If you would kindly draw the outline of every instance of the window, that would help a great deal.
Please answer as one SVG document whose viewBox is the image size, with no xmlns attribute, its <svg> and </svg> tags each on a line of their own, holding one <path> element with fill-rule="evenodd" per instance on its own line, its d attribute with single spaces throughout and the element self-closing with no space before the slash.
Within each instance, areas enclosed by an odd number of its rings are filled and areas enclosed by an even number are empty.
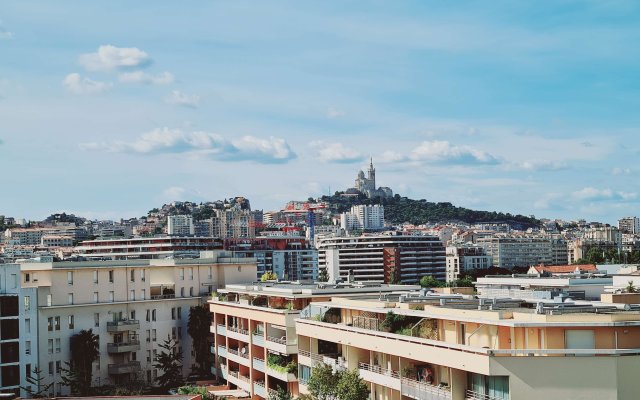
<svg viewBox="0 0 640 400">
<path fill-rule="evenodd" d="M 152 361 L 151 358 L 151 350 L 147 350 L 147 361 L 148 363 Z"/>
<path fill-rule="evenodd" d="M 149 342 L 151 341 L 151 335 L 150 330 L 146 330 L 146 337 L 147 337 L 146 341 Z"/>
<path fill-rule="evenodd" d="M 100 314 L 98 313 L 94 313 L 94 327 L 99 327 L 100 325 Z"/>
<path fill-rule="evenodd" d="M 192 297 L 194 296 L 194 288 L 192 287 L 190 287 L 189 292 L 189 296 Z"/>
<path fill-rule="evenodd" d="M 24 311 L 30 311 L 30 296 L 25 296 L 24 299 Z"/>
<path fill-rule="evenodd" d="M 113 283 L 114 281 L 114 272 L 113 270 L 109 270 L 108 274 L 109 276 L 109 283 Z"/>
<path fill-rule="evenodd" d="M 32 282 L 38 282 L 37 274 L 38 273 L 34 272 L 32 274 Z"/>
<path fill-rule="evenodd" d="M 141 269 L 140 271 L 141 281 L 144 282 L 145 280 L 145 269 Z"/>
<path fill-rule="evenodd" d="M 51 377 L 54 373 L 54 365 L 53 361 L 50 361 L 48 364 L 48 372 L 50 376 L 51 374 Z"/>
<path fill-rule="evenodd" d="M 208 274 L 207 276 L 210 280 L 212 277 L 212 268 L 210 265 L 208 268 Z"/>
<path fill-rule="evenodd" d="M 178 327 L 177 330 L 177 335 L 178 339 L 182 339 L 182 327 Z"/>
<path fill-rule="evenodd" d="M 130 290 L 130 300 L 133 301 L 135 300 L 135 290 Z"/>
<path fill-rule="evenodd" d="M 93 297 L 94 303 L 98 303 L 99 301 L 99 293 L 97 292 L 93 292 Z"/>
<path fill-rule="evenodd" d="M 51 306 L 52 304 L 52 296 L 51 294 L 47 294 L 46 300 L 47 306 Z"/>
<path fill-rule="evenodd" d="M 135 282 L 135 270 L 132 269 L 130 272 L 130 280 L 131 282 Z"/>
<path fill-rule="evenodd" d="M 180 320 L 182 317 L 182 311 L 181 313 L 182 308 L 181 307 L 177 307 L 177 318 Z"/>
<path fill-rule="evenodd" d="M 189 280 L 193 280 L 194 277 L 193 268 L 189 268 Z"/>
<path fill-rule="evenodd" d="M 110 302 L 114 302 L 114 291 L 109 291 L 109 300 Z"/>
<path fill-rule="evenodd" d="M 60 338 L 56 338 L 55 341 L 55 351 L 56 353 L 60 353 L 61 351 L 61 340 Z"/>
<path fill-rule="evenodd" d="M 30 318 L 26 318 L 25 321 L 24 328 L 25 334 L 29 335 L 31 332 L 31 322 Z"/>
<path fill-rule="evenodd" d="M 185 287 L 181 287 L 180 292 L 180 297 L 184 297 L 184 291 L 185 293 L 184 288 Z"/>
<path fill-rule="evenodd" d="M 179 271 L 179 276 L 180 280 L 184 280 L 184 268 L 180 268 Z"/>
<path fill-rule="evenodd" d="M 150 320 L 150 311 L 148 308 L 146 311 L 146 321 L 149 322 Z"/>
<path fill-rule="evenodd" d="M 47 346 L 48 344 L 48 354 L 53 354 L 53 339 L 48 339 Z"/>
<path fill-rule="evenodd" d="M 153 352 L 153 359 L 154 361 L 157 360 L 157 350 L 154 349 Z"/>
<path fill-rule="evenodd" d="M 152 321 L 156 321 L 157 311 L 158 310 L 154 309 L 152 311 Z"/>
<path fill-rule="evenodd" d="M 61 361 L 56 361 L 55 364 L 55 368 L 56 374 L 60 374 L 61 372 Z"/>
<path fill-rule="evenodd" d="M 498 400 L 509 400 L 509 376 L 489 376 L 473 373 L 468 373 L 468 388 L 476 394 Z"/>
<path fill-rule="evenodd" d="M 156 329 L 152 329 L 152 333 L 151 338 L 152 336 L 152 341 L 154 341 L 154 343 L 157 339 L 156 333 L 157 335 Z M 155 358 L 155 354 L 154 355 L 154 360 Z M 155 349 L 154 352 L 155 353 Z"/>
<path fill-rule="evenodd" d="M 25 369 L 25 376 L 28 377 L 31 375 L 31 364 L 26 364 Z"/>
<path fill-rule="evenodd" d="M 25 353 L 26 355 L 30 355 L 31 353 L 31 341 L 25 341 Z"/>
<path fill-rule="evenodd" d="M 175 340 L 177 336 L 176 331 L 176 327 L 172 327 L 172 331 L 171 335 L 172 339 L 174 339 Z"/>
<path fill-rule="evenodd" d="M 25 273 L 24 276 L 24 282 L 30 282 L 30 275 L 29 273 Z"/>
<path fill-rule="evenodd" d="M 98 270 L 94 270 L 93 273 L 93 282 L 94 284 L 98 284 L 99 280 L 98 279 Z"/>
<path fill-rule="evenodd" d="M 146 296 L 146 289 L 141 289 L 141 300 L 145 300 Z"/>
<path fill-rule="evenodd" d="M 53 331 L 53 317 L 48 317 L 47 322 L 47 327 L 48 331 Z"/>
<path fill-rule="evenodd" d="M 68 296 L 68 304 L 73 304 L 73 293 L 69 293 Z"/>
<path fill-rule="evenodd" d="M 68 328 L 70 329 L 74 329 L 74 315 L 69 315 L 68 318 Z"/>
<path fill-rule="evenodd" d="M 136 312 L 135 310 L 131 310 L 130 313 L 130 318 L 131 320 L 135 320 L 136 318 Z"/>
<path fill-rule="evenodd" d="M 137 361 L 137 352 L 132 352 L 131 355 L 131 361 Z"/>
<path fill-rule="evenodd" d="M 58 316 L 57 315 L 54 319 L 54 329 L 58 331 L 60 330 L 60 325 L 61 325 L 60 321 L 60 317 Z"/>
<path fill-rule="evenodd" d="M 73 271 L 68 271 L 67 274 L 67 281 L 69 285 L 73 285 Z"/>
<path fill-rule="evenodd" d="M 176 310 L 175 308 L 171 308 L 171 319 L 174 320 L 176 319 Z"/>
</svg>

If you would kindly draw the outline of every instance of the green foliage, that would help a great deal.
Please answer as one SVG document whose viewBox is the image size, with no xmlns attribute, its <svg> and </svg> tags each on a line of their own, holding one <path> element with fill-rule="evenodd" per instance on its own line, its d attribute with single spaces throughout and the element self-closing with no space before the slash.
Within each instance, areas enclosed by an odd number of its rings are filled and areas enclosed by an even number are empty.
<svg viewBox="0 0 640 400">
<path fill-rule="evenodd" d="M 391 332 L 396 332 L 404 328 L 405 321 L 406 317 L 403 315 L 398 315 L 394 313 L 394 312 L 390 310 L 386 314 L 385 318 L 381 324 L 383 330 Z"/>
<path fill-rule="evenodd" d="M 309 391 L 315 400 L 333 400 L 337 394 L 337 388 L 340 378 L 339 373 L 334 373 L 332 367 L 326 364 L 322 363 L 314 367 L 309 378 L 308 385 Z"/>
<path fill-rule="evenodd" d="M 415 200 L 397 195 L 391 198 L 381 199 L 369 199 L 364 196 L 348 197 L 341 197 L 338 192 L 335 196 L 323 196 L 320 200 L 328 203 L 332 211 L 339 212 L 346 212 L 354 205 L 366 204 L 367 205 L 382 204 L 385 209 L 385 220 L 392 223 L 400 223 L 409 222 L 413 224 L 422 224 L 430 222 L 455 222 L 460 221 L 468 223 L 490 222 L 495 223 L 509 223 L 513 228 L 522 229 L 540 226 L 540 221 L 534 217 L 487 211 L 477 211 L 455 206 L 448 202 L 434 203 L 423 199 Z"/>
<path fill-rule="evenodd" d="M 419 282 L 420 286 L 424 288 L 443 287 L 444 285 L 443 283 L 435 279 L 432 275 L 426 275 L 421 278 Z"/>
<path fill-rule="evenodd" d="M 212 316 L 211 312 L 204 306 L 195 306 L 190 308 L 187 331 L 192 339 L 192 345 L 195 352 L 195 360 L 198 365 L 197 373 L 202 376 L 206 376 L 210 374 L 211 364 L 210 356 L 208 348 L 209 344 L 210 328 Z"/>
<path fill-rule="evenodd" d="M 276 280 L 278 279 L 277 275 L 274 272 L 270 271 L 266 271 L 261 277 L 260 279 L 262 282 Z"/>
<path fill-rule="evenodd" d="M 270 400 L 293 400 L 293 397 L 288 391 L 281 387 L 278 387 L 278 388 L 275 393 L 276 394 L 270 394 L 268 398 Z"/>
<path fill-rule="evenodd" d="M 359 375 L 358 370 L 348 370 L 341 373 L 336 389 L 337 398 L 340 400 L 368 400 L 370 392 L 368 386 Z"/>
<path fill-rule="evenodd" d="M 81 396 L 87 396 L 91 394 L 92 376 L 92 363 L 99 358 L 99 337 L 90 330 L 82 330 L 77 334 L 71 336 L 70 341 L 71 357 L 70 362 L 66 362 L 67 367 L 63 368 L 62 381 L 63 384 L 70 387 L 72 394 Z"/>
<path fill-rule="evenodd" d="M 329 278 L 328 273 L 326 269 L 321 269 L 318 276 L 317 281 L 320 282 L 328 282 Z"/>
<path fill-rule="evenodd" d="M 177 394 L 183 395 L 187 395 L 191 394 L 196 395 L 200 395 L 203 400 L 213 400 L 215 397 L 209 393 L 206 387 L 200 387 L 192 385 L 188 385 L 186 386 L 178 387 Z"/>
<path fill-rule="evenodd" d="M 167 338 L 159 347 L 164 350 L 159 354 L 157 356 L 153 367 L 161 370 L 164 374 L 157 376 L 156 381 L 163 390 L 167 390 L 173 388 L 180 387 L 184 382 L 182 374 L 182 362 L 183 356 L 181 351 L 178 351 L 178 347 L 177 342 L 168 335 Z"/>
<path fill-rule="evenodd" d="M 636 286 L 635 288 L 634 283 L 631 279 L 629 282 L 628 280 L 628 285 L 626 286 L 625 291 L 627 293 L 636 293 L 637 291 Z"/>
<path fill-rule="evenodd" d="M 29 398 L 45 398 L 49 397 L 49 392 L 53 386 L 53 382 L 46 384 L 43 382 L 45 379 L 41 370 L 36 366 L 26 378 L 26 380 L 29 386 L 21 386 L 21 389 L 27 392 Z"/>
</svg>

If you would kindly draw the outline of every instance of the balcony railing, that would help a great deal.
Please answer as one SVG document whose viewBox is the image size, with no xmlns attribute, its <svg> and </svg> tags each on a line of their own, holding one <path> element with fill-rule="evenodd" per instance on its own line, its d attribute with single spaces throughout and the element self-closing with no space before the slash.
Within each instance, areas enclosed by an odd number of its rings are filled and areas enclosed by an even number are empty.
<svg viewBox="0 0 640 400">
<path fill-rule="evenodd" d="M 372 372 L 378 374 L 387 376 L 398 379 L 401 377 L 397 371 L 387 369 L 374 365 L 372 365 L 364 363 L 359 363 L 359 369 L 360 369 Z"/>
<path fill-rule="evenodd" d="M 278 338 L 270 336 L 267 336 L 267 340 L 272 342 L 281 344 L 285 345 L 287 344 L 286 337 L 282 338 Z"/>
<path fill-rule="evenodd" d="M 504 400 L 509 399 L 509 395 L 498 397 L 492 396 L 485 394 L 480 393 L 470 390 L 466 390 L 465 395 L 465 399 L 468 400 Z"/>
<path fill-rule="evenodd" d="M 244 335 L 247 335 L 248 337 L 248 331 L 244 329 L 239 328 L 231 326 L 230 326 L 226 328 L 228 329 L 226 330 L 234 332 Z"/>
<path fill-rule="evenodd" d="M 241 357 L 247 359 L 249 359 L 249 355 L 244 353 L 243 353 L 237 349 L 228 348 L 228 353 Z"/>
<path fill-rule="evenodd" d="M 343 360 L 333 357 L 329 355 L 323 355 L 314 353 L 304 350 L 299 350 L 298 352 L 299 356 L 308 357 L 314 362 L 322 363 L 333 366 L 344 368 L 346 368 L 346 364 Z"/>
<path fill-rule="evenodd" d="M 125 374 L 137 372 L 141 370 L 141 365 L 139 361 L 132 361 L 119 364 L 108 364 L 108 373 L 114 375 L 121 374 Z"/>
<path fill-rule="evenodd" d="M 136 340 L 131 340 L 127 342 L 113 343 L 108 343 L 107 346 L 108 353 L 120 353 L 140 350 L 140 341 Z"/>
<path fill-rule="evenodd" d="M 107 321 L 107 332 L 119 332 L 131 330 L 135 330 L 140 329 L 140 324 L 139 320 L 122 320 L 118 321 Z"/>
<path fill-rule="evenodd" d="M 264 347 L 265 340 L 264 337 L 263 333 L 253 333 L 252 338 L 252 340 L 253 344 Z"/>
<path fill-rule="evenodd" d="M 406 378 L 401 378 L 401 394 L 415 399 L 424 400 L 452 400 L 452 393 L 447 388 L 435 386 L 424 382 L 420 382 Z"/>
<path fill-rule="evenodd" d="M 266 368 L 265 360 L 255 357 L 253 359 L 253 368 L 259 371 L 264 372 L 265 372 L 265 366 Z"/>
</svg>

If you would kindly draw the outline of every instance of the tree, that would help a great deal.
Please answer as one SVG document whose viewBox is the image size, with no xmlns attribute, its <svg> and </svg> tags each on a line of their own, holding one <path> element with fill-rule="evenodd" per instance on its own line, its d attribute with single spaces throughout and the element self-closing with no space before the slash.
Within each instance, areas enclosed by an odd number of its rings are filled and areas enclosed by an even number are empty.
<svg viewBox="0 0 640 400">
<path fill-rule="evenodd" d="M 99 337 L 90 330 L 82 330 L 77 334 L 71 336 L 70 340 L 71 358 L 70 362 L 64 363 L 68 366 L 63 369 L 63 373 L 62 380 L 64 385 L 70 387 L 72 394 L 84 397 L 89 395 L 91 391 L 92 379 L 92 365 L 99 357 Z"/>
<path fill-rule="evenodd" d="M 157 377 L 156 380 L 160 387 L 166 390 L 179 387 L 185 382 L 182 375 L 182 361 L 183 357 L 182 352 L 178 350 L 177 342 L 168 335 L 166 340 L 158 346 L 165 351 L 163 351 L 157 355 L 153 367 L 160 370 L 164 373 Z"/>
<path fill-rule="evenodd" d="M 625 291 L 627 293 L 636 293 L 637 291 L 637 289 L 635 288 L 633 280 L 629 280 L 631 281 L 628 281 L 628 285 L 626 286 Z"/>
<path fill-rule="evenodd" d="M 21 385 L 21 389 L 28 393 L 28 397 L 33 398 L 44 398 L 49 397 L 49 392 L 52 387 L 54 383 L 44 384 L 45 377 L 42 375 L 42 371 L 36 366 L 31 372 L 31 374 L 27 375 L 26 380 L 29 386 L 23 387 Z"/>
<path fill-rule="evenodd" d="M 430 275 L 425 275 L 420 279 L 419 284 L 424 288 L 441 287 L 442 283 L 437 280 Z"/>
<path fill-rule="evenodd" d="M 209 351 L 208 351 L 211 320 L 211 313 L 205 306 L 195 306 L 190 308 L 187 331 L 192 339 L 193 350 L 195 351 L 195 359 L 198 365 L 198 374 L 203 375 L 209 375 L 211 363 Z"/>
<path fill-rule="evenodd" d="M 369 399 L 370 390 L 368 386 L 359 375 L 358 370 L 348 370 L 341 373 L 336 389 L 337 398 L 340 400 L 365 400 Z"/>
<path fill-rule="evenodd" d="M 328 273 L 326 269 L 321 269 L 323 270 L 320 270 L 317 280 L 319 282 L 328 282 L 329 278 Z"/>
<path fill-rule="evenodd" d="M 278 279 L 277 275 L 273 272 L 271 271 L 267 271 L 261 276 L 260 280 L 263 282 L 267 281 L 276 280 Z"/>
<path fill-rule="evenodd" d="M 288 391 L 281 387 L 278 387 L 278 388 L 274 394 L 270 394 L 268 398 L 270 400 L 293 400 L 293 397 Z"/>
<path fill-rule="evenodd" d="M 332 367 L 326 364 L 320 364 L 314 367 L 308 381 L 308 387 L 309 391 L 315 400 L 332 400 L 336 398 L 336 394 L 337 385 L 340 379 L 340 373 L 334 373 Z"/>
</svg>

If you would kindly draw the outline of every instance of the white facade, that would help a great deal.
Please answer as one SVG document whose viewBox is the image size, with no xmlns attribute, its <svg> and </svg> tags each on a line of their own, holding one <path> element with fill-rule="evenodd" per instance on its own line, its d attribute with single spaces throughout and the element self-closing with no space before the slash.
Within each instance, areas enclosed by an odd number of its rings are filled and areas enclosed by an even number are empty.
<svg viewBox="0 0 640 400">
<path fill-rule="evenodd" d="M 100 359 L 92 365 L 94 385 L 117 384 L 128 380 L 135 376 L 152 384 L 160 372 L 154 369 L 155 356 L 163 350 L 158 346 L 169 337 L 176 339 L 183 354 L 183 376 L 188 375 L 195 360 L 187 327 L 190 307 L 202 305 L 212 292 L 228 283 L 239 283 L 255 280 L 256 272 L 255 260 L 250 258 L 232 258 L 226 252 L 209 252 L 208 258 L 185 260 L 157 260 L 101 261 L 21 264 L 21 287 L 34 291 L 38 307 L 32 306 L 37 313 L 33 320 L 31 349 L 40 349 L 36 363 L 44 373 L 45 384 L 54 383 L 51 394 L 67 395 L 70 388 L 62 386 L 60 370 L 70 358 L 70 337 L 82 330 L 91 330 L 99 336 Z"/>
<path fill-rule="evenodd" d="M 493 258 L 485 253 L 484 248 L 477 246 L 461 246 L 459 247 L 451 246 L 446 248 L 446 281 L 451 282 L 463 277 L 466 274 L 472 271 L 486 269 L 492 266 Z"/>
<path fill-rule="evenodd" d="M 533 236 L 508 236 L 495 236 L 477 239 L 477 244 L 485 248 L 487 254 L 491 256 L 493 266 L 504 268 L 523 267 L 528 267 L 532 265 L 563 265 L 567 263 L 568 259 L 568 250 L 566 240 L 559 238 L 553 238 Z"/>
<path fill-rule="evenodd" d="M 625 233 L 636 234 L 640 234 L 640 218 L 636 217 L 623 217 L 618 222 L 618 228 L 621 232 Z"/>
<path fill-rule="evenodd" d="M 381 205 L 375 205 L 371 206 L 367 205 L 356 205 L 351 208 L 350 212 L 341 214 L 341 228 L 346 231 L 361 230 L 379 230 L 384 228 L 384 207 Z"/>
<path fill-rule="evenodd" d="M 193 217 L 186 215 L 175 215 L 167 217 L 168 229 L 168 234 L 171 235 L 181 236 L 194 235 L 195 231 L 194 230 Z"/>
</svg>

